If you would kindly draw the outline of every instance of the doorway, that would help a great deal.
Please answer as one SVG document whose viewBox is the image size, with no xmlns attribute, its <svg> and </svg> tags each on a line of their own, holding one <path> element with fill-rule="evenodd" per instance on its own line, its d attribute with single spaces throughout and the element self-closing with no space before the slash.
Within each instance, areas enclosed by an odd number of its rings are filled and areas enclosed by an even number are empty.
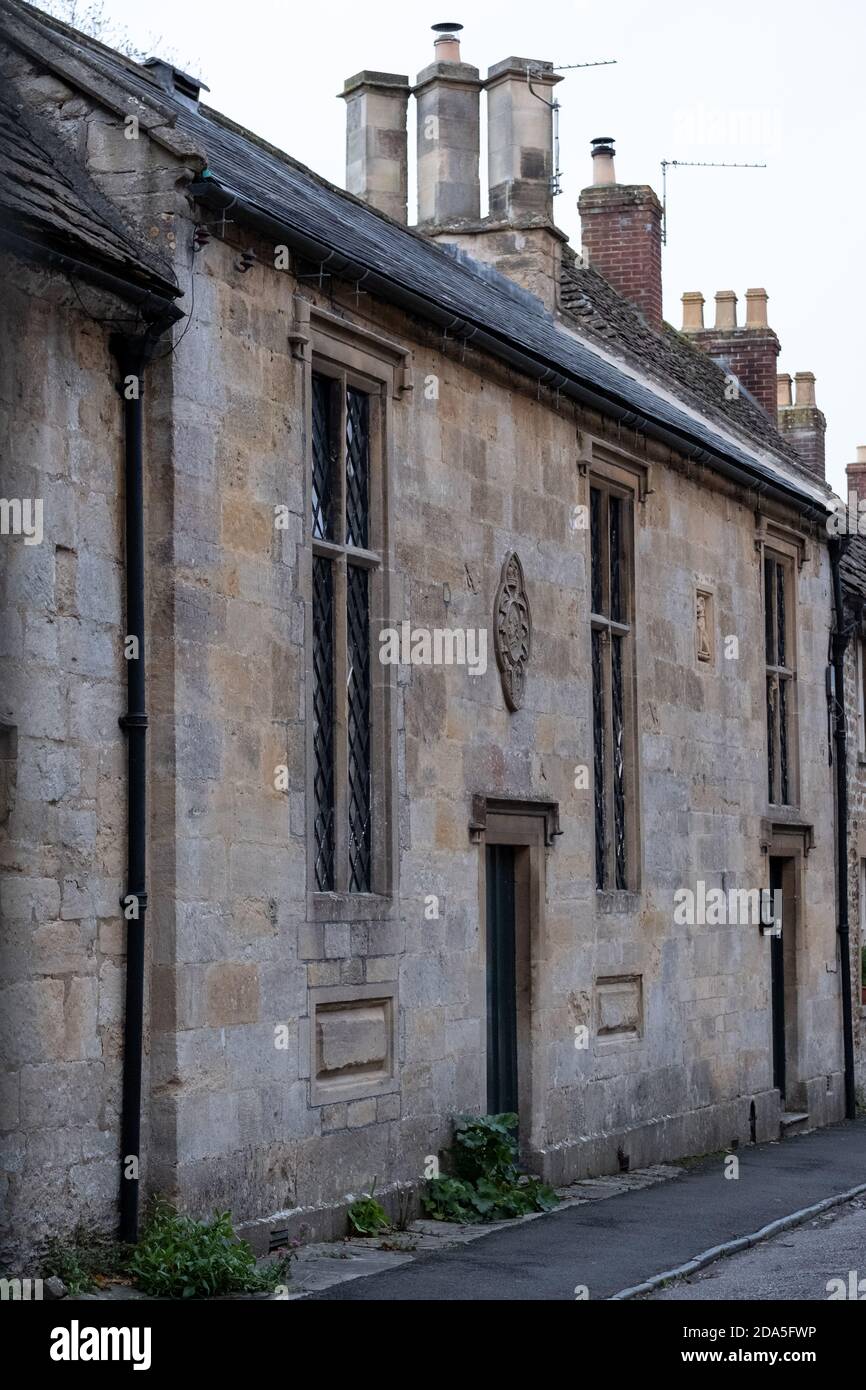
<svg viewBox="0 0 866 1390">
<path fill-rule="evenodd" d="M 770 893 L 781 892 L 781 932 L 770 936 L 770 978 L 772 1034 L 773 1084 L 779 1091 L 783 1109 L 797 1085 L 797 977 L 796 960 L 798 896 L 796 890 L 797 883 L 796 862 L 794 857 L 769 856 Z"/>
<path fill-rule="evenodd" d="M 479 1104 L 489 1113 L 517 1113 L 521 1162 L 543 1170 L 542 1137 L 545 1133 L 545 1100 L 548 1093 L 545 1052 L 535 1034 L 544 1008 L 548 981 L 544 971 L 547 856 L 559 836 L 558 805 L 552 802 L 531 802 L 474 795 L 469 835 L 479 846 L 479 951 L 486 1005 L 481 1037 L 482 1049 Z"/>
<path fill-rule="evenodd" d="M 486 877 L 487 895 L 486 918 L 487 954 L 486 989 L 487 1021 L 487 1113 L 518 1112 L 518 1049 L 515 846 L 503 844 L 488 844 L 486 848 Z"/>
</svg>

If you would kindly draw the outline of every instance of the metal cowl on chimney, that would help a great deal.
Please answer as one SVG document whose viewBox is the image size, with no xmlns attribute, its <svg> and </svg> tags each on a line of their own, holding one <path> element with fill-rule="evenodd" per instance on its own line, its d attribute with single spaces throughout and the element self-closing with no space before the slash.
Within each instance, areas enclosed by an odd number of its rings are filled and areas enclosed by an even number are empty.
<svg viewBox="0 0 866 1390">
<path fill-rule="evenodd" d="M 616 184 L 616 179 L 614 162 L 615 152 L 613 137 L 599 137 L 591 140 L 591 151 L 593 162 L 593 186 L 606 186 Z"/>
<path fill-rule="evenodd" d="M 432 30 L 440 36 L 434 42 L 434 59 L 438 62 L 460 62 L 460 41 L 458 35 L 463 29 L 463 25 L 455 22 L 441 22 L 431 26 Z"/>
<path fill-rule="evenodd" d="M 662 206 L 653 189 L 647 185 L 623 185 L 617 183 L 614 165 L 614 143 L 612 137 L 598 137 L 591 142 L 593 166 L 593 183 L 581 192 L 578 204 L 581 220 L 581 241 L 591 264 L 623 298 L 630 300 L 641 312 L 649 326 L 659 331 L 662 325 L 661 236 Z"/>
</svg>

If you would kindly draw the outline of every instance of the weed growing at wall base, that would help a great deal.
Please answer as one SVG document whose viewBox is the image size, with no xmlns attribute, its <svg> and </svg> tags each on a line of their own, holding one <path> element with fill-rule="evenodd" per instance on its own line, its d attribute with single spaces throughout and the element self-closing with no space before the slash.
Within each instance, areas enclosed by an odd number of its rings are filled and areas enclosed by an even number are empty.
<svg viewBox="0 0 866 1390">
<path fill-rule="evenodd" d="M 453 1148 L 451 1154 L 454 1176 L 432 1178 L 423 1202 L 425 1212 L 434 1219 L 458 1222 L 465 1224 L 503 1220 L 553 1208 L 558 1201 L 555 1191 L 537 1178 L 520 1173 L 517 1166 L 518 1150 L 516 1135 L 518 1116 L 512 1113 L 476 1117 L 460 1116 L 455 1120 Z"/>
</svg>

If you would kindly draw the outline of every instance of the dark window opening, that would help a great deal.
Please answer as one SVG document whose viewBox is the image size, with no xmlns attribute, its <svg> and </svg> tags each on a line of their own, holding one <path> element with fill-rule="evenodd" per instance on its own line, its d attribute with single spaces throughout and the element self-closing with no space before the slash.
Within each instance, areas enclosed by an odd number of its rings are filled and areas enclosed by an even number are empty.
<svg viewBox="0 0 866 1390">
<path fill-rule="evenodd" d="M 313 542 L 312 635 L 313 851 L 316 890 L 370 893 L 373 879 L 371 758 L 372 718 L 370 604 L 370 575 L 379 560 L 370 550 L 371 397 L 340 379 L 312 374 L 311 515 Z"/>
<path fill-rule="evenodd" d="M 626 890 L 635 879 L 630 857 L 630 799 L 632 795 L 629 751 L 633 717 L 630 682 L 632 625 L 630 614 L 631 575 L 630 562 L 631 528 L 631 499 L 601 487 L 590 488 L 590 558 L 595 856 L 596 888 Z"/>
</svg>

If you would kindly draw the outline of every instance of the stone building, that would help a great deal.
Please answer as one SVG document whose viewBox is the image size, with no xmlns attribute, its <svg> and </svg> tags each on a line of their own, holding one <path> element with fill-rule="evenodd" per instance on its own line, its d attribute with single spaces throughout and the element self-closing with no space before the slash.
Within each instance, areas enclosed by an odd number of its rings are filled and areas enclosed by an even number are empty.
<svg viewBox="0 0 866 1390">
<path fill-rule="evenodd" d="M 43 499 L 43 539 L 4 534 L 2 612 L 4 1134 L 8 1145 L 6 1226 L 20 1245 L 86 1220 L 134 1228 L 139 1182 L 200 1213 L 224 1206 L 263 1249 L 283 1230 L 341 1231 L 347 1193 L 417 1186 L 457 1112 L 516 1109 L 525 1160 L 555 1182 L 756 1140 L 842 1117 L 846 1106 L 827 685 L 834 561 L 825 524 L 834 502 L 822 472 L 767 393 L 778 364 L 763 291 L 750 290 L 743 328 L 728 292 L 715 330 L 703 330 L 701 296 L 687 295 L 683 332 L 661 321 L 660 205 L 651 189 L 617 184 L 611 141 L 595 140 L 578 253 L 552 221 L 551 64 L 507 57 L 482 78 L 447 31 L 419 79 L 365 70 L 347 81 L 347 194 L 204 105 L 200 82 L 156 60 L 140 66 L 12 0 L 0 0 L 4 110 L 39 151 L 3 167 L 3 341 L 3 496 Z M 418 102 L 418 221 L 407 226 L 406 109 Z M 489 212 L 482 217 L 478 130 L 482 89 L 489 105 Z M 785 932 L 761 920 L 761 889 L 780 890 Z M 45 188 L 62 170 L 78 193 L 46 209 Z"/>
<path fill-rule="evenodd" d="M 846 465 L 847 495 L 845 508 L 840 510 L 839 533 L 845 538 L 841 570 L 844 597 L 846 646 L 844 656 L 844 707 L 846 711 L 848 810 L 847 858 L 848 913 L 850 926 L 853 1029 L 859 1097 L 861 1103 L 866 1080 L 866 519 L 866 446 L 857 446 L 856 462 Z"/>
</svg>

